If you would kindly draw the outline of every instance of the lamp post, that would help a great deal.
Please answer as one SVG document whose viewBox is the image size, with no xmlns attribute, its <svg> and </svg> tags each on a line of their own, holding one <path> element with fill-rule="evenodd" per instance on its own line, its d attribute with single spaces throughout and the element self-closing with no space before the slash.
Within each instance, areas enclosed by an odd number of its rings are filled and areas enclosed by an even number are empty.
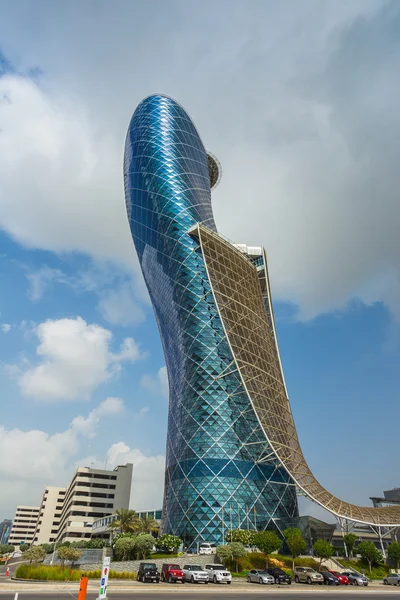
<svg viewBox="0 0 400 600">
<path fill-rule="evenodd" d="M 221 513 L 221 519 L 222 537 L 222 545 L 224 545 L 225 541 L 224 521 L 224 506 L 222 506 Z"/>
</svg>

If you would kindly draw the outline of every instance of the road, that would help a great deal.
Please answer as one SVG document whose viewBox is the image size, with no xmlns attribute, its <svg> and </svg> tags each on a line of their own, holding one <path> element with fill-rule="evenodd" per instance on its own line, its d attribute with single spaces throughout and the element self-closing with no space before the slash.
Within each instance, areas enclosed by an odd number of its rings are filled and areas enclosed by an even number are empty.
<svg viewBox="0 0 400 600">
<path fill-rule="evenodd" d="M 251 597 L 266 596 L 271 600 L 281 598 L 285 600 L 301 600 L 302 596 L 305 600 L 310 598 L 317 600 L 341 600 L 349 596 L 354 600 L 368 599 L 379 600 L 387 600 L 393 596 L 399 599 L 399 592 L 395 589 L 382 591 L 370 589 L 365 589 L 361 591 L 349 589 L 343 590 L 327 589 L 323 591 L 304 590 L 292 591 L 282 589 L 275 591 L 271 588 L 244 591 L 236 590 L 208 592 L 194 589 L 189 592 L 184 591 L 176 593 L 175 589 L 168 590 L 163 589 L 157 591 L 137 588 L 129 591 L 110 591 L 108 600 L 126 600 L 130 598 L 141 600 L 159 600 L 163 597 L 184 600 L 201 600 L 208 597 L 214 599 L 218 597 L 222 600 L 247 600 Z M 15 593 L 5 592 L 0 592 L 0 600 L 69 600 L 77 597 L 77 592 L 43 591 L 35 591 L 19 592 L 17 599 Z M 91 591 L 87 596 L 87 600 L 96 600 L 97 594 Z"/>
</svg>

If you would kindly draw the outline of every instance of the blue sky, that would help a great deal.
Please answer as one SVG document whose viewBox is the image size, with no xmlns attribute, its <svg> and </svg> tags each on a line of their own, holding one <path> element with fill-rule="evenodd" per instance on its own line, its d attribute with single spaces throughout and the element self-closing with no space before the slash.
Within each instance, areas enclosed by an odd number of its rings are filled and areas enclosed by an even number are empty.
<svg viewBox="0 0 400 600">
<path fill-rule="evenodd" d="M 400 60 L 400 8 L 395 1 L 362 0 L 344 3 L 305 0 L 278 5 L 271 1 L 226 1 L 217 2 L 96 2 L 4 1 L 0 26 L 0 261 L 0 385 L 3 409 L 0 419 L 0 518 L 12 517 L 16 503 L 38 504 L 44 485 L 64 485 L 78 464 L 112 465 L 129 460 L 135 463 L 131 505 L 137 508 L 161 506 L 167 407 L 164 360 L 155 321 L 138 267 L 125 212 L 122 179 L 122 156 L 126 130 L 132 112 L 143 97 L 155 92 L 170 94 L 183 104 L 196 123 L 205 144 L 222 162 L 223 178 L 212 199 L 218 228 L 235 242 L 267 247 L 282 358 L 295 419 L 306 458 L 322 483 L 343 499 L 368 505 L 370 496 L 399 485 L 398 458 L 400 324 L 399 169 L 398 71 Z M 302 502 L 302 510 L 321 516 L 320 510 Z"/>
</svg>

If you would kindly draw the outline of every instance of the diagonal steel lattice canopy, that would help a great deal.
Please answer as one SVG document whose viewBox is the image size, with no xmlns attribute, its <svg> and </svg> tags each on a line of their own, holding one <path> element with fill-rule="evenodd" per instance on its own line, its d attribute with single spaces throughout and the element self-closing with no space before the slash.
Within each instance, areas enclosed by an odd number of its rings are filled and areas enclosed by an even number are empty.
<svg viewBox="0 0 400 600">
<path fill-rule="evenodd" d="M 299 441 L 284 381 L 274 323 L 266 260 L 264 260 L 269 311 L 266 311 L 257 267 L 243 251 L 203 225 L 198 224 L 188 232 L 199 241 L 215 301 L 239 374 L 266 438 L 279 460 L 300 489 L 311 499 L 338 517 L 377 526 L 400 526 L 400 507 L 371 508 L 358 506 L 341 500 L 330 493 L 316 480 L 305 459 Z"/>
</svg>

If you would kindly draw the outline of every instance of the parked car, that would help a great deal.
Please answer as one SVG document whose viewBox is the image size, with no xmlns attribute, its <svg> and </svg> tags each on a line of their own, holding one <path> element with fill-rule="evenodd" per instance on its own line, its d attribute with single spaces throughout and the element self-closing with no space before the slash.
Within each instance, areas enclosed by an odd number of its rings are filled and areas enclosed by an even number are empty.
<svg viewBox="0 0 400 600">
<path fill-rule="evenodd" d="M 383 583 L 386 585 L 396 585 L 400 586 L 400 574 L 396 573 L 391 573 L 384 578 Z"/>
<path fill-rule="evenodd" d="M 339 579 L 329 571 L 320 571 L 320 572 L 324 579 L 324 584 L 327 585 L 340 585 Z"/>
<path fill-rule="evenodd" d="M 187 582 L 196 583 L 204 582 L 205 584 L 209 584 L 209 578 L 208 573 L 202 566 L 198 565 L 184 565 L 183 569 L 185 581 Z"/>
<path fill-rule="evenodd" d="M 209 577 L 209 581 L 215 583 L 220 583 L 225 582 L 230 585 L 232 581 L 232 576 L 230 572 L 222 565 L 214 564 L 208 564 L 204 565 Z"/>
<path fill-rule="evenodd" d="M 210 555 L 214 553 L 215 553 L 216 549 L 214 545 L 213 547 L 210 543 L 203 542 L 205 543 L 201 543 L 199 547 L 199 554 L 206 555 Z"/>
<path fill-rule="evenodd" d="M 253 569 L 248 572 L 247 578 L 247 582 L 251 583 L 268 584 L 274 584 L 275 580 L 273 576 L 266 570 L 257 570 Z"/>
<path fill-rule="evenodd" d="M 138 575 L 138 581 L 145 582 L 149 581 L 159 583 L 160 579 L 160 574 L 155 563 L 142 562 L 139 564 Z"/>
<path fill-rule="evenodd" d="M 308 567 L 301 567 L 295 566 L 294 570 L 295 582 L 300 583 L 301 582 L 311 584 L 318 583 L 319 585 L 323 585 L 324 579 L 322 575 L 313 569 Z"/>
<path fill-rule="evenodd" d="M 273 576 L 275 584 L 279 584 L 286 583 L 290 585 L 292 581 L 291 577 L 281 569 L 279 568 L 269 568 L 268 567 L 267 572 Z"/>
<path fill-rule="evenodd" d="M 369 581 L 365 575 L 353 572 L 342 572 L 342 574 L 348 577 L 349 583 L 350 585 L 363 586 L 368 586 Z"/>
<path fill-rule="evenodd" d="M 184 574 L 181 568 L 178 564 L 168 563 L 162 564 L 161 578 L 163 582 L 167 581 L 171 583 L 180 581 L 181 583 L 185 583 Z"/>
<path fill-rule="evenodd" d="M 329 572 L 337 577 L 341 585 L 348 585 L 349 583 L 348 577 L 347 576 L 342 574 L 337 571 L 330 570 Z"/>
</svg>

